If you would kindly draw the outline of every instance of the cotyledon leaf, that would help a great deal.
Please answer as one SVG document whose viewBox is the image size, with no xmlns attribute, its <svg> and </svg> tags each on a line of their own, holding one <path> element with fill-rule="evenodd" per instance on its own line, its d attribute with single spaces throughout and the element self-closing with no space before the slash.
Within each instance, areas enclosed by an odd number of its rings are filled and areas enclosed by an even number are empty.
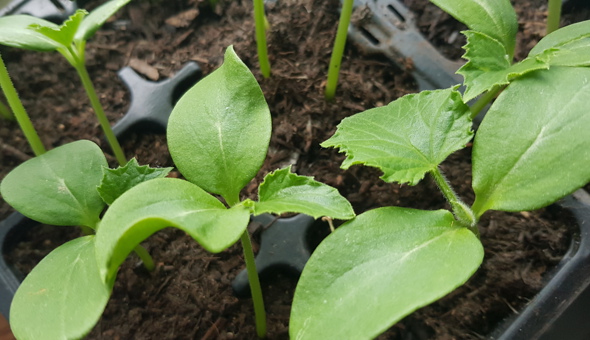
<svg viewBox="0 0 590 340">
<path fill-rule="evenodd" d="M 52 27 L 57 30 L 58 26 L 46 20 L 27 15 L 10 15 L 8 16 L 0 17 L 0 44 L 12 47 L 40 51 L 53 51 L 64 47 L 63 45 L 35 30 L 30 28 L 31 25 L 38 25 Z"/>
<path fill-rule="evenodd" d="M 536 56 L 544 53 L 551 52 L 549 62 L 551 65 L 562 66 L 586 66 L 590 65 L 590 20 L 588 20 L 563 27 L 551 33 L 539 41 L 539 43 L 530 51 L 529 56 Z"/>
</svg>

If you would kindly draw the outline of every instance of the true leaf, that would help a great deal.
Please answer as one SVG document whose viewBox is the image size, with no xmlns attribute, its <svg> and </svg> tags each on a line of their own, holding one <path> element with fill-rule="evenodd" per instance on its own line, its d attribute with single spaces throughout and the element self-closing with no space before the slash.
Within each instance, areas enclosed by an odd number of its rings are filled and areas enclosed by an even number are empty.
<svg viewBox="0 0 590 340">
<path fill-rule="evenodd" d="M 505 49 L 510 60 L 514 53 L 515 44 L 518 25 L 516 14 L 509 0 L 432 0 L 430 1 L 458 20 L 466 25 L 472 30 L 480 32 L 491 37 L 500 42 Z"/>
<path fill-rule="evenodd" d="M 476 199 L 473 209 L 478 216 L 489 209 L 512 211 L 530 210 L 540 208 L 570 193 L 590 181 L 590 168 L 587 163 L 590 158 L 590 115 L 588 115 L 588 98 L 590 98 L 590 68 L 553 67 L 549 70 L 533 73 L 516 80 L 500 95 L 485 117 L 476 135 L 473 150 L 473 185 L 476 195 Z"/>
<path fill-rule="evenodd" d="M 173 159 L 180 172 L 190 181 L 210 192 L 222 195 L 229 203 L 236 203 L 239 199 L 239 192 L 258 172 L 265 158 L 271 133 L 271 119 L 269 110 L 261 90 L 256 80 L 245 64 L 238 57 L 231 46 L 226 51 L 224 64 L 189 90 L 177 103 L 170 117 L 167 133 L 170 152 Z"/>
<path fill-rule="evenodd" d="M 75 41 L 86 41 L 91 38 L 100 27 L 121 8 L 132 0 L 111 0 L 94 9 L 89 15 L 87 15 L 80 25 L 75 35 Z"/>
<path fill-rule="evenodd" d="M 81 23 L 87 13 L 85 10 L 78 9 L 75 13 L 68 18 L 62 25 L 58 27 L 54 27 L 54 25 L 48 25 L 34 24 L 30 26 L 30 28 L 42 34 L 60 44 L 64 46 L 70 46 L 72 43 L 77 30 Z"/>
<path fill-rule="evenodd" d="M 147 165 L 140 166 L 135 158 L 133 158 L 124 166 L 115 169 L 103 168 L 104 172 L 102 181 L 97 189 L 104 202 L 110 205 L 112 202 L 126 191 L 138 184 L 152 179 L 165 177 L 172 169 L 171 167 L 163 168 L 152 168 Z"/>
<path fill-rule="evenodd" d="M 529 56 L 536 56 L 551 51 L 549 64 L 559 66 L 586 66 L 590 65 L 590 21 L 586 21 L 577 23 L 558 29 L 545 37 L 530 51 Z"/>
<path fill-rule="evenodd" d="M 15 337 L 22 340 L 29 339 L 80 339 L 90 331 L 99 319 L 108 301 L 112 288 L 112 283 L 104 283 L 99 274 L 96 262 L 94 236 L 85 236 L 66 243 L 53 251 L 40 262 L 28 275 L 18 289 L 12 302 L 10 313 L 10 324 Z"/>
<path fill-rule="evenodd" d="M 291 339 L 372 339 L 411 312 L 442 297 L 464 283 L 477 270 L 483 259 L 483 248 L 477 237 L 468 229 L 458 227 L 451 213 L 443 210 L 433 211 L 422 211 L 406 208 L 388 207 L 368 211 L 345 223 L 323 241 L 314 252 L 305 267 L 295 292 L 289 328 Z"/>
<path fill-rule="evenodd" d="M 456 72 L 464 76 L 466 88 L 463 99 L 467 102 L 484 92 L 489 90 L 498 85 L 505 85 L 515 78 L 538 69 L 549 69 L 548 58 L 544 53 L 526 59 L 516 64 L 512 65 L 511 61 L 503 45 L 495 39 L 487 35 L 480 32 L 470 31 L 464 31 L 468 42 L 465 48 L 466 52 L 463 57 L 469 61 Z"/>
<path fill-rule="evenodd" d="M 170 178 L 160 178 L 141 183 L 123 194 L 112 204 L 105 214 L 98 228 L 96 242 L 98 263 L 103 279 L 110 280 L 115 276 L 117 269 L 134 247 L 156 231 L 168 227 L 174 227 L 184 230 L 207 250 L 213 252 L 220 252 L 236 242 L 245 230 L 249 219 L 249 210 L 241 204 L 228 209 L 217 199 L 193 184 L 183 180 Z"/>
<path fill-rule="evenodd" d="M 38 51 L 53 51 L 64 46 L 29 27 L 32 25 L 37 25 L 58 28 L 58 26 L 46 20 L 27 15 L 12 15 L 8 16 L 0 17 L 0 44 L 13 47 L 33 50 Z"/>
<path fill-rule="evenodd" d="M 34 220 L 51 225 L 82 225 L 94 228 L 105 205 L 96 189 L 102 178 L 102 167 L 107 165 L 106 159 L 100 148 L 93 142 L 81 140 L 58 147 L 40 156 L 31 159 L 23 163 L 9 173 L 0 184 L 0 191 L 4 199 L 13 207 L 24 215 Z"/>
<path fill-rule="evenodd" d="M 413 186 L 424 177 L 425 173 L 434 169 L 451 153 L 465 146 L 472 137 L 469 109 L 463 102 L 459 93 L 454 88 L 434 91 L 424 91 L 418 94 L 407 95 L 383 107 L 371 109 L 344 119 L 338 126 L 336 134 L 320 145 L 327 147 L 337 147 L 348 156 L 341 166 L 345 169 L 354 164 L 363 164 L 376 167 L 383 171 L 382 179 L 389 182 L 409 183 Z"/>
<path fill-rule="evenodd" d="M 291 173 L 290 167 L 284 169 L 275 171 L 267 175 L 259 188 L 259 201 L 255 203 L 254 210 L 256 215 L 264 213 L 274 213 L 279 214 L 287 212 L 294 212 L 303 213 L 317 218 L 323 216 L 327 216 L 339 219 L 349 219 L 354 217 L 355 215 L 351 205 L 336 189 L 327 185 L 316 181 L 311 177 L 301 176 Z"/>
</svg>

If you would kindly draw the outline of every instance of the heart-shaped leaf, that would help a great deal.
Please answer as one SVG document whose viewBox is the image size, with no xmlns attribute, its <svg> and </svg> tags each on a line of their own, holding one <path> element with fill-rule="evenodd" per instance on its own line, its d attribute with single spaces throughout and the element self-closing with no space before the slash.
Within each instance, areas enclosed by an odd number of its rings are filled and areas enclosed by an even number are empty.
<svg viewBox="0 0 590 340">
<path fill-rule="evenodd" d="M 291 339 L 372 339 L 413 311 L 442 297 L 461 285 L 477 270 L 483 259 L 483 248 L 477 237 L 466 228 L 457 227 L 452 214 L 447 211 L 422 211 L 406 208 L 388 207 L 368 211 L 345 223 L 323 241 L 314 252 L 305 267 L 295 292 L 289 328 Z"/>
<path fill-rule="evenodd" d="M 13 15 L 0 17 L 0 44 L 13 47 L 33 50 L 38 51 L 53 51 L 64 46 L 35 30 L 30 28 L 31 25 L 37 25 L 51 27 L 58 29 L 58 26 L 46 20 L 27 15 Z"/>
<path fill-rule="evenodd" d="M 239 192 L 258 172 L 265 158 L 271 134 L 271 121 L 270 112 L 258 83 L 247 67 L 238 57 L 231 46 L 226 51 L 224 64 L 185 93 L 176 105 L 170 117 L 167 133 L 170 152 L 173 159 L 180 172 L 189 180 L 209 192 L 222 195 L 231 205 L 239 201 Z"/>
<path fill-rule="evenodd" d="M 512 211 L 532 210 L 543 207 L 572 192 L 590 181 L 590 167 L 587 162 L 590 157 L 590 116 L 588 112 L 588 98 L 590 98 L 590 68 L 553 67 L 549 70 L 537 72 L 517 79 L 500 95 L 485 117 L 475 137 L 473 152 L 473 187 L 476 193 L 476 199 L 473 208 L 477 216 L 490 209 Z"/>
<path fill-rule="evenodd" d="M 254 214 L 259 215 L 265 213 L 272 213 L 279 214 L 287 212 L 292 212 L 303 213 L 318 218 L 322 216 L 326 216 L 338 219 L 349 219 L 354 217 L 355 215 L 351 205 L 336 189 L 327 185 L 316 181 L 311 177 L 301 176 L 291 173 L 291 167 L 275 171 L 267 175 L 259 188 L 259 201 L 254 204 Z"/>
<path fill-rule="evenodd" d="M 93 142 L 81 140 L 58 147 L 40 156 L 30 159 L 11 171 L 4 179 L 0 185 L 0 191 L 5 201 L 24 215 L 39 222 L 52 225 L 83 225 L 94 229 L 99 220 L 99 216 L 105 206 L 96 189 L 102 179 L 102 168 L 108 165 L 106 159 L 99 147 Z"/>
<path fill-rule="evenodd" d="M 464 147 L 472 137 L 469 109 L 463 102 L 459 93 L 454 88 L 434 91 L 424 91 L 418 94 L 407 95 L 383 107 L 371 109 L 344 119 L 338 126 L 336 133 L 329 139 L 321 144 L 324 147 L 337 147 L 348 156 L 341 166 L 345 169 L 354 164 L 363 164 L 376 167 L 383 171 L 382 180 L 389 182 L 409 183 L 413 186 L 424 177 L 425 173 L 433 170 L 451 153 Z"/>
<path fill-rule="evenodd" d="M 96 262 L 94 236 L 86 236 L 66 243 L 53 251 L 40 262 L 28 275 L 18 289 L 12 302 L 10 313 L 10 323 L 12 331 L 17 339 L 81 339 L 91 330 L 99 319 L 109 299 L 112 288 L 112 282 L 105 284 L 99 274 Z"/>
<path fill-rule="evenodd" d="M 126 192 L 115 201 L 106 212 L 99 226 L 96 237 L 97 259 L 102 277 L 107 281 L 114 278 L 119 266 L 133 249 L 142 241 L 157 231 L 167 227 L 174 227 L 184 230 L 207 250 L 213 252 L 220 252 L 235 243 L 243 233 L 249 221 L 249 210 L 240 204 L 228 209 L 217 199 L 195 185 L 184 180 L 169 178 L 160 178 L 141 183 Z"/>
</svg>

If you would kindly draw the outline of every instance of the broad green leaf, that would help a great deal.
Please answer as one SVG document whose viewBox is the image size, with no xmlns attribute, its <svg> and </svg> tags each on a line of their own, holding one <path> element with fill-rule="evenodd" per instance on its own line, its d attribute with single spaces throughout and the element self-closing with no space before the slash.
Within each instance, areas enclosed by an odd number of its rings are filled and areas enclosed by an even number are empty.
<svg viewBox="0 0 590 340">
<path fill-rule="evenodd" d="M 70 46 L 72 43 L 77 30 L 81 23 L 87 13 L 85 10 L 78 9 L 75 13 L 68 18 L 62 25 L 55 28 L 53 24 L 49 25 L 34 24 L 30 26 L 30 28 L 42 34 L 60 44 L 64 46 Z"/>
<path fill-rule="evenodd" d="M 125 192 L 138 184 L 152 179 L 165 177 L 172 169 L 171 167 L 163 168 L 152 168 L 147 165 L 140 166 L 135 158 L 133 158 L 124 166 L 115 169 L 103 168 L 104 173 L 102 181 L 97 189 L 104 202 L 111 205 L 113 201 Z"/>
<path fill-rule="evenodd" d="M 484 251 L 478 238 L 468 229 L 458 227 L 451 213 L 443 210 L 433 211 L 422 211 L 406 208 L 388 207 L 368 211 L 345 223 L 323 241 L 314 252 L 305 267 L 295 292 L 289 327 L 291 339 L 372 339 L 415 310 L 444 296 L 462 284 L 477 270 L 483 259 Z"/>
<path fill-rule="evenodd" d="M 112 288 L 112 282 L 105 284 L 99 274 L 96 262 L 94 236 L 85 236 L 69 242 L 56 249 L 47 256 L 33 269 L 20 286 L 16 293 L 12 302 L 10 313 L 10 324 L 15 337 L 20 340 L 28 340 L 43 339 L 47 340 L 60 339 L 81 339 L 91 330 L 99 319 L 109 299 Z"/>
<path fill-rule="evenodd" d="M 551 52 L 549 64 L 559 66 L 586 66 L 590 65 L 590 21 L 577 23 L 558 29 L 545 37 L 530 51 L 529 56 L 536 56 L 544 53 Z"/>
<path fill-rule="evenodd" d="M 0 44 L 13 47 L 33 50 L 38 51 L 53 51 L 63 47 L 61 44 L 30 28 L 31 25 L 38 25 L 58 28 L 58 26 L 46 20 L 27 15 L 13 15 L 9 16 L 0 17 Z"/>
<path fill-rule="evenodd" d="M 28 160 L 10 172 L 4 179 L 0 185 L 0 191 L 5 201 L 25 216 L 42 223 L 53 225 L 82 225 L 94 228 L 105 205 L 96 189 L 102 178 L 102 167 L 107 166 L 107 162 L 101 150 L 95 143 L 85 140 L 81 140 L 58 147 L 40 156 Z"/>
<path fill-rule="evenodd" d="M 75 42 L 86 41 L 91 38 L 100 27 L 121 8 L 132 0 L 111 0 L 94 9 L 89 15 L 87 15 L 78 28 L 74 38 Z"/>
<path fill-rule="evenodd" d="M 430 1 L 464 24 L 472 30 L 480 32 L 491 37 L 500 42 L 505 49 L 509 59 L 512 59 L 514 52 L 518 24 L 516 14 L 509 0 L 432 0 Z"/>
<path fill-rule="evenodd" d="M 184 180 L 169 178 L 160 178 L 141 183 L 123 194 L 108 209 L 99 225 L 96 238 L 97 258 L 102 278 L 108 281 L 114 277 L 119 266 L 136 245 L 157 231 L 167 227 L 176 227 L 186 232 L 207 250 L 213 252 L 220 252 L 235 243 L 245 230 L 249 220 L 249 210 L 240 204 L 228 209 L 217 199 L 195 185 Z"/>
<path fill-rule="evenodd" d="M 349 219 L 354 217 L 355 215 L 351 205 L 336 189 L 327 185 L 316 181 L 311 177 L 301 176 L 291 173 L 291 167 L 275 171 L 267 175 L 259 188 L 259 202 L 255 202 L 254 208 L 254 212 L 257 216 L 263 213 L 272 213 L 279 214 L 287 212 L 294 212 L 303 213 L 318 218 L 322 216 L 326 216 L 338 219 Z"/>
<path fill-rule="evenodd" d="M 476 135 L 473 150 L 473 185 L 476 195 L 476 200 L 473 208 L 477 216 L 490 209 L 510 211 L 532 210 L 543 207 L 572 192 L 590 181 L 590 167 L 588 163 L 590 156 L 590 116 L 588 112 L 588 98 L 590 98 L 590 69 L 586 68 L 553 67 L 549 70 L 532 73 L 516 80 L 500 95 L 485 117 Z"/>
<path fill-rule="evenodd" d="M 344 119 L 338 126 L 336 133 L 329 139 L 321 144 L 324 147 L 337 147 L 348 156 L 341 166 L 345 169 L 354 164 L 363 164 L 379 168 L 383 171 L 382 180 L 389 182 L 409 183 L 414 186 L 424 177 L 425 173 L 434 169 L 451 153 L 464 147 L 470 140 L 472 136 L 469 108 L 464 104 L 459 93 L 454 89 L 427 91 L 402 97 L 384 107 L 374 108 Z"/>
<path fill-rule="evenodd" d="M 231 205 L 239 200 L 239 192 L 258 172 L 265 158 L 271 134 L 271 119 L 269 110 L 261 90 L 256 80 L 245 64 L 238 57 L 231 46 L 226 51 L 224 64 L 189 90 L 177 103 L 170 117 L 167 133 L 170 152 L 173 159 L 180 172 L 189 180 L 209 192 L 222 195 Z"/>
<path fill-rule="evenodd" d="M 466 102 L 487 91 L 498 85 L 505 85 L 515 78 L 538 69 L 548 69 L 549 65 L 547 62 L 548 56 L 544 53 L 526 59 L 516 64 L 512 65 L 509 57 L 503 45 L 495 39 L 483 33 L 472 31 L 464 31 L 468 42 L 465 48 L 466 52 L 463 57 L 469 61 L 459 69 L 456 73 L 463 75 L 465 79 L 466 90 L 463 97 Z"/>
</svg>

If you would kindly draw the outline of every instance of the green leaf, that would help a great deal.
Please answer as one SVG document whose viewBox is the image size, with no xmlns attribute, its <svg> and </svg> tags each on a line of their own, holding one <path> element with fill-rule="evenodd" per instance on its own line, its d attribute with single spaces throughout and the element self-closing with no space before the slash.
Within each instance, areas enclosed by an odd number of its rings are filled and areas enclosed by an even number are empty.
<svg viewBox="0 0 590 340">
<path fill-rule="evenodd" d="M 474 98 L 480 94 L 491 89 L 495 86 L 508 84 L 515 78 L 538 69 L 548 69 L 549 65 L 547 62 L 548 56 L 544 53 L 526 59 L 516 64 L 512 65 L 509 57 L 504 47 L 500 42 L 489 36 L 479 32 L 471 31 L 464 31 L 468 42 L 465 48 L 466 52 L 463 57 L 469 61 L 459 69 L 456 73 L 463 75 L 465 79 L 466 90 L 463 97 L 466 102 Z"/>
<path fill-rule="evenodd" d="M 291 167 L 275 171 L 267 175 L 259 188 L 259 202 L 254 203 L 254 214 L 259 215 L 263 213 L 272 213 L 279 214 L 287 212 L 294 212 L 303 213 L 318 218 L 322 216 L 326 216 L 338 219 L 352 219 L 355 215 L 351 205 L 336 189 L 327 185 L 316 181 L 311 177 L 301 176 L 291 173 Z"/>
<path fill-rule="evenodd" d="M 147 165 L 140 166 L 135 158 L 133 158 L 124 166 L 115 169 L 103 168 L 104 172 L 102 181 L 97 189 L 103 201 L 109 205 L 125 192 L 138 184 L 152 179 L 165 177 L 173 169 L 172 167 L 162 168 L 152 168 Z"/>
<path fill-rule="evenodd" d="M 344 119 L 338 126 L 336 133 L 329 139 L 321 144 L 324 147 L 337 147 L 348 155 L 341 167 L 345 169 L 354 164 L 363 164 L 376 167 L 383 171 L 382 180 L 389 182 L 409 183 L 414 186 L 424 177 L 425 173 L 434 169 L 451 153 L 464 147 L 470 140 L 472 136 L 469 108 L 464 104 L 459 93 L 454 88 L 445 90 L 427 91 L 402 97 L 384 107 L 374 108 Z"/>
<path fill-rule="evenodd" d="M 52 23 L 42 19 L 27 15 L 12 15 L 8 16 L 0 17 L 0 44 L 12 47 L 27 49 L 38 51 L 53 51 L 63 47 L 62 45 L 40 33 L 34 30 L 29 28 L 32 25 L 39 25 L 57 28 L 58 26 Z"/>
<path fill-rule="evenodd" d="M 40 156 L 28 160 L 10 172 L 4 179 L 0 185 L 0 191 L 4 199 L 13 207 L 24 215 L 39 222 L 52 225 L 82 225 L 94 228 L 105 205 L 96 189 L 102 178 L 102 167 L 107 166 L 106 158 L 99 147 L 93 142 L 81 140 L 58 147 Z"/>
<path fill-rule="evenodd" d="M 476 134 L 473 150 L 473 185 L 476 195 L 476 199 L 473 209 L 478 217 L 489 209 L 512 211 L 532 210 L 543 207 L 572 192 L 590 181 L 590 168 L 587 163 L 590 158 L 590 115 L 588 115 L 588 98 L 590 98 L 590 68 L 574 68 L 552 67 L 549 71 L 536 72 L 516 80 L 500 95 L 485 117 Z"/>
<path fill-rule="evenodd" d="M 430 1 L 458 20 L 466 25 L 472 30 L 480 32 L 491 37 L 502 44 L 511 60 L 514 52 L 518 24 L 516 14 L 509 0 L 432 0 Z"/>
<path fill-rule="evenodd" d="M 269 110 L 261 90 L 256 80 L 247 67 L 238 57 L 231 46 L 226 51 L 224 64 L 189 90 L 177 103 L 170 117 L 167 133 L 170 152 L 177 167 L 186 178 L 209 192 L 222 195 L 231 205 L 239 200 L 239 192 L 258 172 L 265 158 L 271 134 L 271 119 Z"/>
<path fill-rule="evenodd" d="M 61 26 L 57 27 L 56 28 L 53 24 L 49 25 L 32 24 L 30 28 L 40 33 L 53 40 L 57 43 L 67 47 L 71 45 L 77 30 L 81 23 L 87 13 L 85 10 L 78 9 L 75 13 L 70 16 Z"/>
<path fill-rule="evenodd" d="M 77 42 L 86 41 L 91 38 L 100 27 L 121 8 L 132 0 L 111 0 L 94 9 L 82 22 L 77 31 L 74 40 Z"/>
<path fill-rule="evenodd" d="M 545 37 L 530 51 L 529 56 L 535 56 L 551 52 L 549 64 L 557 66 L 586 66 L 590 65 L 590 21 L 586 21 L 577 23 L 558 29 Z"/>
<path fill-rule="evenodd" d="M 245 230 L 249 220 L 249 210 L 240 204 L 228 209 L 217 199 L 195 185 L 183 180 L 170 178 L 159 178 L 139 184 L 123 194 L 108 209 L 99 225 L 96 242 L 98 262 L 102 277 L 107 281 L 114 278 L 119 266 L 136 245 L 157 231 L 167 227 L 176 227 L 186 232 L 207 250 L 213 252 L 220 252 L 235 243 Z"/>
<path fill-rule="evenodd" d="M 94 236 L 86 236 L 71 241 L 54 250 L 39 263 L 24 280 L 17 291 L 12 302 L 10 313 L 10 324 L 15 337 L 22 340 L 29 339 L 81 339 L 91 330 L 99 319 L 109 299 L 112 288 L 112 282 L 105 284 L 99 275 L 95 257 Z"/>
<path fill-rule="evenodd" d="M 368 211 L 345 223 L 325 239 L 314 252 L 305 267 L 295 292 L 289 328 L 291 339 L 372 339 L 415 310 L 444 296 L 462 284 L 477 270 L 483 259 L 484 251 L 479 239 L 466 228 L 459 228 L 450 212 L 442 210 L 434 211 L 423 211 L 405 208 L 388 207 Z"/>
</svg>

